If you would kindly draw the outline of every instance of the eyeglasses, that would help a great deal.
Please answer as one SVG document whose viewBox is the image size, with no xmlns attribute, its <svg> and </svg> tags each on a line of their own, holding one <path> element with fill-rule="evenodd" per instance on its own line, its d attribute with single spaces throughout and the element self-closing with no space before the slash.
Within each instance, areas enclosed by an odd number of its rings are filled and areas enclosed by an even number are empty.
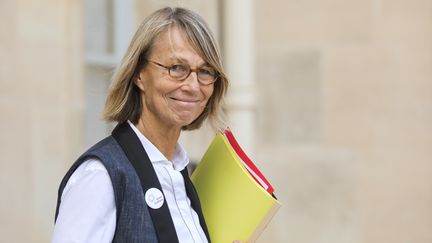
<svg viewBox="0 0 432 243">
<path fill-rule="evenodd" d="M 163 68 L 167 69 L 170 76 L 171 77 L 180 81 L 183 81 L 188 78 L 191 73 L 195 72 L 197 76 L 199 82 L 204 85 L 209 85 L 217 81 L 218 76 L 217 72 L 213 69 L 209 67 L 204 67 L 193 69 L 188 65 L 186 64 L 174 64 L 170 66 L 166 66 L 157 62 L 151 61 L 152 60 L 147 60 L 148 62 L 156 65 Z"/>
</svg>

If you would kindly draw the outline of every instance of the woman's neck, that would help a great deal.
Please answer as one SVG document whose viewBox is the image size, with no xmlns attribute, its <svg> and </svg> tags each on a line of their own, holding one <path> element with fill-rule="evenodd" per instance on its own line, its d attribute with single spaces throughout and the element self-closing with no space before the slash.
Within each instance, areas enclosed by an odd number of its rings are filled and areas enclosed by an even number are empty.
<svg viewBox="0 0 432 243">
<path fill-rule="evenodd" d="M 152 144 L 156 146 L 159 151 L 169 160 L 171 161 L 173 157 L 176 147 L 178 139 L 180 135 L 181 128 L 172 127 L 168 127 L 159 122 L 153 122 L 152 119 L 147 119 L 149 118 L 142 115 L 135 125 L 138 129 Z"/>
</svg>

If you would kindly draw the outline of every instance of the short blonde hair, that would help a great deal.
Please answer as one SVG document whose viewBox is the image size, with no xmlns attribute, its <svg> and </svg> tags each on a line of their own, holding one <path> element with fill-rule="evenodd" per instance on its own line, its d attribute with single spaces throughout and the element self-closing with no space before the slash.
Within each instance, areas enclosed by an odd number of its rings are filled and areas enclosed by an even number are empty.
<svg viewBox="0 0 432 243">
<path fill-rule="evenodd" d="M 115 121 L 120 123 L 130 119 L 134 123 L 138 123 L 142 110 L 141 93 L 134 81 L 137 74 L 146 63 L 147 58 L 150 56 L 155 39 L 163 32 L 174 26 L 184 31 L 192 46 L 203 59 L 206 63 L 216 70 L 218 74 L 217 80 L 214 84 L 214 89 L 203 112 L 191 123 L 181 128 L 184 130 L 191 130 L 199 128 L 207 117 L 214 128 L 217 127 L 222 123 L 223 105 L 223 97 L 225 96 L 228 86 L 228 80 L 223 69 L 219 48 L 210 30 L 202 17 L 190 10 L 182 8 L 175 8 L 165 7 L 154 12 L 143 21 L 136 32 L 120 64 L 114 74 L 108 94 L 103 114 L 103 118 L 108 121 Z"/>
</svg>

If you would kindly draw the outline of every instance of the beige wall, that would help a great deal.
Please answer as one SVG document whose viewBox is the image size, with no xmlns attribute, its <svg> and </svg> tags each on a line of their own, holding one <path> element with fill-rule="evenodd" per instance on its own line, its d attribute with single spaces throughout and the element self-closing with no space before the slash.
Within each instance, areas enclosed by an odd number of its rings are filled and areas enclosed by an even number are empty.
<svg viewBox="0 0 432 243">
<path fill-rule="evenodd" d="M 432 2 L 424 0 L 399 1 L 381 0 L 320 0 L 293 1 L 270 0 L 254 1 L 256 65 L 254 92 L 257 103 L 254 112 L 256 128 L 255 160 L 276 187 L 277 195 L 284 205 L 257 242 L 366 243 L 399 242 L 432 243 L 432 76 Z M 51 234 L 58 183 L 69 165 L 84 148 L 84 112 L 83 3 L 79 1 L 54 1 L 2 0 L 0 5 L 0 110 L 3 119 L 0 128 L 0 192 L 2 199 L 0 205 L 0 242 L 48 242 Z M 135 25 L 151 11 L 166 4 L 176 4 L 192 8 L 204 16 L 218 37 L 222 36 L 221 5 L 216 1 L 148 1 L 135 1 Z M 205 147 L 203 142 L 212 139 L 207 130 L 203 133 L 188 134 L 182 138 L 193 159 L 198 159 Z"/>
<path fill-rule="evenodd" d="M 0 129 L 0 193 L 1 197 L 0 210 L 0 242 L 49 242 L 53 221 L 56 192 L 62 174 L 80 149 L 83 111 L 81 53 L 81 31 L 82 13 L 80 1 L 25 1 L 3 0 L 0 4 L 0 109 L 2 119 Z"/>
<path fill-rule="evenodd" d="M 409 1 L 343 1 L 337 0 L 315 1 L 256 1 L 257 31 L 257 85 L 261 86 L 260 99 L 261 107 L 258 111 L 259 131 L 262 139 L 271 146 L 263 146 L 263 151 L 271 151 L 272 155 L 260 153 L 263 160 L 272 157 L 265 167 L 274 178 L 280 191 L 280 197 L 286 204 L 265 236 L 272 240 L 270 233 L 287 242 L 409 242 L 424 243 L 432 241 L 432 118 L 432 2 L 419 0 Z"/>
</svg>

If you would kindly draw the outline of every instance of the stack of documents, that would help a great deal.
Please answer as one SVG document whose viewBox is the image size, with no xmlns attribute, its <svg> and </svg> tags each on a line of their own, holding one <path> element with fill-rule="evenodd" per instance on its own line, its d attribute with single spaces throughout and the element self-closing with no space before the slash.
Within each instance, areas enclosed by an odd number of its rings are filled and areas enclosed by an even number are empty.
<svg viewBox="0 0 432 243">
<path fill-rule="evenodd" d="M 254 242 L 265 228 L 280 207 L 280 203 L 274 196 L 274 189 L 271 185 L 254 164 L 246 155 L 238 144 L 231 132 L 228 130 L 222 133 L 217 133 L 215 137 L 191 177 L 199 196 L 204 216 L 205 217 L 211 240 L 214 243 L 226 243 L 235 240 L 241 240 L 245 242 Z"/>
</svg>

